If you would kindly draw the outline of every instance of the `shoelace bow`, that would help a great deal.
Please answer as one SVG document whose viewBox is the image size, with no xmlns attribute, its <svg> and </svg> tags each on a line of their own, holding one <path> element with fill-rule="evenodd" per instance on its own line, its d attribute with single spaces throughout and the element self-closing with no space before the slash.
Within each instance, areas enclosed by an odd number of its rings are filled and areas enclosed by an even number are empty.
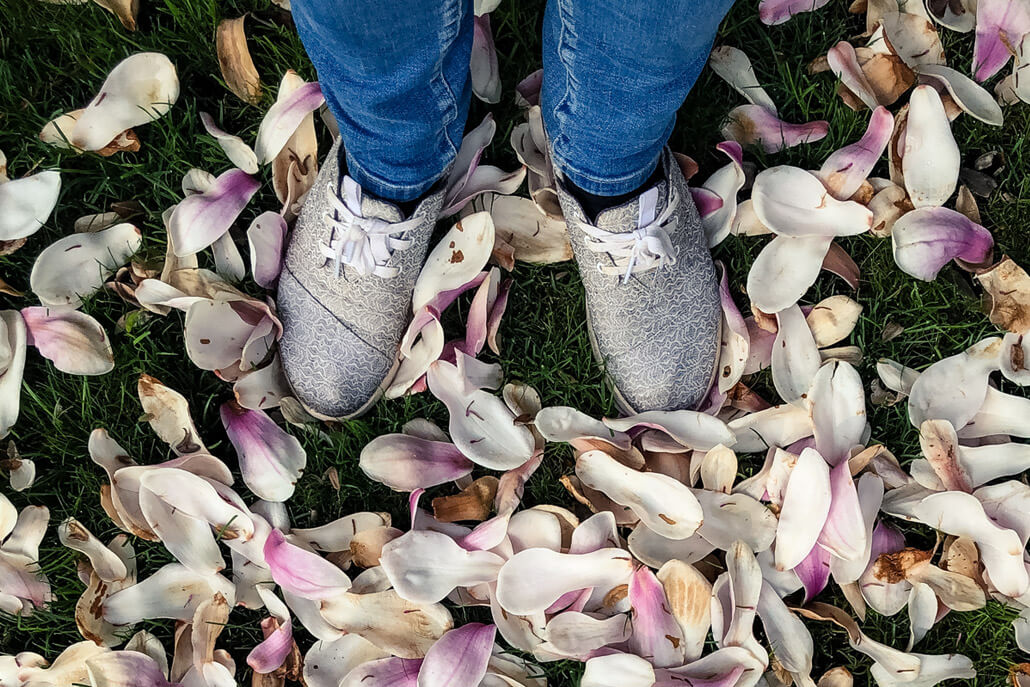
<svg viewBox="0 0 1030 687">
<path fill-rule="evenodd" d="M 630 232 L 612 233 L 588 224 L 579 226 L 589 238 L 586 245 L 593 252 L 607 253 L 614 263 L 609 266 L 598 262 L 598 269 L 606 274 L 621 275 L 621 282 L 626 284 L 633 275 L 676 263 L 676 251 L 667 230 L 680 199 L 673 188 L 669 203 L 659 216 L 655 217 L 658 194 L 658 188 L 651 188 L 642 195 L 639 201 L 638 228 Z"/>
<path fill-rule="evenodd" d="M 363 277 L 372 274 L 387 279 L 398 275 L 399 269 L 390 264 L 394 252 L 406 250 L 413 242 L 406 238 L 406 233 L 418 226 L 419 220 L 415 218 L 393 223 L 381 219 L 364 217 L 361 211 L 362 189 L 351 177 L 344 176 L 344 199 L 339 198 L 331 181 L 328 187 L 328 196 L 331 207 L 325 218 L 330 230 L 328 243 L 322 245 L 322 253 L 334 263 L 336 276 L 340 276 L 343 265 L 348 265 Z"/>
</svg>

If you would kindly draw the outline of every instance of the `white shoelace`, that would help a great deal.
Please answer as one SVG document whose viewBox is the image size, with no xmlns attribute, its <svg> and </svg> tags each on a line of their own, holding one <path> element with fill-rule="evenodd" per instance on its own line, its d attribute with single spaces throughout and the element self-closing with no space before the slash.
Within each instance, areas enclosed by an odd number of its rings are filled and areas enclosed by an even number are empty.
<svg viewBox="0 0 1030 687">
<path fill-rule="evenodd" d="M 341 275 L 342 265 L 349 265 L 359 274 L 365 276 L 372 274 L 388 279 L 397 275 L 400 269 L 390 264 L 394 252 L 406 250 L 413 243 L 404 235 L 417 226 L 420 220 L 414 218 L 394 223 L 376 218 L 364 217 L 361 212 L 362 188 L 349 176 L 344 176 L 344 201 L 339 198 L 331 181 L 328 187 L 328 197 L 331 208 L 325 219 L 330 229 L 328 244 L 322 244 L 322 253 L 334 263 L 337 277 Z"/>
<path fill-rule="evenodd" d="M 579 225 L 588 238 L 586 245 L 592 251 L 608 254 L 614 264 L 606 265 L 598 262 L 598 269 L 606 274 L 621 275 L 621 283 L 627 283 L 633 274 L 675 264 L 677 251 L 673 247 L 667 228 L 680 199 L 673 188 L 669 203 L 660 215 L 656 217 L 658 189 L 653 187 L 640 196 L 637 229 L 630 232 L 612 233 L 588 224 Z"/>
</svg>

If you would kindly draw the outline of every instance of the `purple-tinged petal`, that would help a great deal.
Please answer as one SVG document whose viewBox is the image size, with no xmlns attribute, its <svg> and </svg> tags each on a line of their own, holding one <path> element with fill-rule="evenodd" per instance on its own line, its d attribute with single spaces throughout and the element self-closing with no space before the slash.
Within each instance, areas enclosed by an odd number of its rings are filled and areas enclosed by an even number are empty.
<svg viewBox="0 0 1030 687">
<path fill-rule="evenodd" d="M 731 110 L 728 116 L 729 122 L 722 128 L 722 133 L 725 137 L 736 141 L 743 145 L 759 144 L 769 154 L 791 147 L 820 140 L 827 135 L 829 128 L 828 122 L 821 120 L 800 124 L 789 123 L 778 118 L 776 114 L 758 105 L 742 105 Z"/>
<path fill-rule="evenodd" d="M 847 461 L 843 461 L 830 471 L 831 503 L 823 529 L 819 536 L 818 543 L 835 555 L 845 560 L 857 559 L 864 551 L 867 542 L 863 514 L 854 482 Z"/>
<path fill-rule="evenodd" d="M 94 318 L 79 311 L 53 311 L 48 308 L 36 306 L 22 309 L 21 314 L 25 322 L 27 334 L 26 343 L 37 348 L 41 355 L 54 363 L 57 369 L 70 374 L 85 375 L 101 375 L 111 371 L 115 366 L 110 342 L 103 328 Z"/>
<path fill-rule="evenodd" d="M 729 234 L 737 213 L 737 194 L 746 182 L 747 178 L 742 165 L 742 149 L 737 141 L 723 141 L 715 147 L 730 158 L 730 162 L 712 174 L 699 189 L 690 188 L 695 200 L 707 194 L 713 194 L 720 201 L 718 207 L 714 207 L 714 200 L 698 202 L 704 230 L 710 248 L 718 244 Z M 703 204 L 707 206 L 701 210 Z"/>
<path fill-rule="evenodd" d="M 279 530 L 273 530 L 268 537 L 263 550 L 265 561 L 269 568 L 273 579 L 285 591 L 305 599 L 320 600 L 346 591 L 352 584 L 347 575 L 334 564 L 316 554 L 289 543 Z"/>
<path fill-rule="evenodd" d="M 931 282 L 950 260 L 956 259 L 976 265 L 990 261 L 994 244 L 992 235 L 987 229 L 971 221 L 964 215 L 947 207 L 917 208 L 898 219 L 891 234 L 895 261 L 903 271 L 917 278 Z"/>
<path fill-rule="evenodd" d="M 168 682 L 156 661 L 148 655 L 135 651 L 121 650 L 102 653 L 86 660 L 84 664 L 89 683 L 98 687 L 171 687 L 172 683 Z"/>
<path fill-rule="evenodd" d="M 829 467 L 819 453 L 807 447 L 800 455 L 791 471 L 784 494 L 776 536 L 775 553 L 776 568 L 781 571 L 794 568 L 809 555 L 820 535 L 831 507 L 831 484 Z"/>
<path fill-rule="evenodd" d="M 357 666 L 348 673 L 339 684 L 339 687 L 417 687 L 419 670 L 423 662 L 423 659 L 410 659 L 394 657 L 390 657 L 367 662 Z"/>
<path fill-rule="evenodd" d="M 310 82 L 301 86 L 282 99 L 278 99 L 267 112 L 259 127 L 255 145 L 255 151 L 259 163 L 264 164 L 272 161 L 303 122 L 307 115 L 320 107 L 325 101 L 318 82 Z"/>
<path fill-rule="evenodd" d="M 1008 61 L 1012 55 L 1012 50 L 1020 45 L 1023 36 L 1030 31 L 1030 7 L 1020 0 L 983 0 L 977 3 L 976 14 L 976 27 L 972 70 L 977 81 L 985 81 L 999 71 Z"/>
<path fill-rule="evenodd" d="M 419 671 L 417 683 L 418 687 L 465 687 L 479 684 L 486 674 L 494 643 L 496 632 L 496 626 L 477 623 L 468 623 L 444 634 L 427 652 Z"/>
<path fill-rule="evenodd" d="M 760 0 L 759 7 L 759 17 L 762 23 L 769 25 L 777 25 L 785 22 L 795 15 L 816 10 L 827 4 L 830 0 Z"/>
<path fill-rule="evenodd" d="M 473 92 L 476 97 L 489 104 L 495 104 L 500 101 L 501 89 L 501 83 L 498 65 L 498 60 L 488 13 L 474 17 L 473 39 L 471 51 L 470 70 L 470 78 Z"/>
<path fill-rule="evenodd" d="M 543 70 L 540 69 L 530 74 L 516 85 L 516 92 L 526 102 L 526 106 L 531 107 L 539 104 L 541 90 L 543 78 Z"/>
<path fill-rule="evenodd" d="M 306 453 L 298 440 L 280 428 L 264 411 L 246 409 L 233 401 L 221 405 L 220 415 L 230 441 L 236 449 L 244 482 L 257 495 L 264 500 L 280 502 L 285 501 L 292 495 L 296 484 L 306 465 Z"/>
<path fill-rule="evenodd" d="M 57 203 L 61 185 L 60 173 L 55 170 L 48 170 L 36 174 L 0 184 L 0 207 L 3 211 L 0 215 L 0 241 L 11 241 L 27 237 L 37 232 L 47 220 Z"/>
<path fill-rule="evenodd" d="M 489 312 L 489 301 L 495 299 L 499 269 L 494 268 L 480 285 L 470 305 L 466 321 L 466 332 L 464 341 L 460 346 L 461 350 L 469 356 L 475 357 L 481 352 L 486 342 Z M 494 295 L 490 296 L 493 289 Z"/>
<path fill-rule="evenodd" d="M 212 186 L 203 193 L 191 195 L 180 202 L 173 211 L 168 226 L 177 256 L 182 257 L 192 255 L 211 245 L 231 227 L 261 184 L 259 180 L 238 169 L 232 169 L 218 176 Z"/>
<path fill-rule="evenodd" d="M 250 252 L 250 264 L 255 283 L 265 288 L 272 288 L 276 282 L 281 271 L 285 239 L 287 231 L 286 221 L 278 212 L 266 211 L 253 220 L 247 231 L 247 235 Z"/>
<path fill-rule="evenodd" d="M 256 589 L 271 617 L 262 619 L 261 626 L 266 638 L 247 655 L 247 664 L 257 673 L 265 674 L 271 673 L 279 668 L 290 654 L 293 648 L 292 618 L 286 605 L 269 589 L 260 586 Z"/>
<path fill-rule="evenodd" d="M 715 192 L 703 187 L 691 187 L 689 190 L 700 215 L 702 220 L 711 215 L 723 207 L 723 199 Z"/>
<path fill-rule="evenodd" d="M 490 307 L 487 319 L 487 344 L 492 352 L 496 355 L 500 355 L 498 338 L 501 321 L 506 310 L 509 296 L 514 280 L 510 278 L 500 283 L 497 292 L 496 297 Z"/>
<path fill-rule="evenodd" d="M 481 273 L 486 277 L 482 271 L 490 257 L 494 240 L 494 226 L 489 213 L 480 212 L 461 219 L 445 235 L 429 255 L 415 283 L 412 300 L 413 313 L 417 312 L 426 305 L 430 305 L 441 314 L 451 302 L 465 290 L 479 285 L 482 280 L 476 281 Z"/>
<path fill-rule="evenodd" d="M 200 118 L 203 126 L 208 134 L 214 137 L 228 158 L 235 166 L 248 174 L 257 174 L 259 170 L 258 161 L 254 150 L 238 136 L 230 134 L 219 127 L 211 115 L 205 112 L 200 112 Z"/>
<path fill-rule="evenodd" d="M 805 590 L 804 602 L 806 603 L 814 598 L 826 587 L 830 576 L 830 565 L 832 554 L 817 543 L 801 562 L 794 567 L 794 571 L 800 579 Z"/>
<path fill-rule="evenodd" d="M 724 393 L 739 382 L 750 356 L 750 339 L 747 326 L 729 291 L 728 274 L 725 265 L 720 264 L 721 270 L 720 291 L 720 300 L 722 312 L 722 333 L 720 345 L 718 391 Z"/>
<path fill-rule="evenodd" d="M 676 619 L 669 610 L 669 604 L 663 587 L 655 575 L 648 567 L 640 566 L 629 580 L 628 595 L 633 614 L 632 633 L 628 645 L 633 652 L 648 659 L 655 667 L 668 667 L 682 665 L 685 659 L 682 631 Z"/>
<path fill-rule="evenodd" d="M 378 437 L 364 447 L 360 455 L 359 466 L 368 477 L 398 491 L 408 491 L 435 486 L 458 480 L 470 474 L 474 465 L 457 447 L 448 442 L 434 441 L 403 434 L 390 434 Z"/>
<path fill-rule="evenodd" d="M 859 189 L 883 154 L 893 132 L 894 118 L 885 107 L 876 107 L 873 111 L 866 131 L 860 140 L 836 151 L 829 156 L 817 173 L 833 197 L 842 201 L 851 198 Z"/>
</svg>

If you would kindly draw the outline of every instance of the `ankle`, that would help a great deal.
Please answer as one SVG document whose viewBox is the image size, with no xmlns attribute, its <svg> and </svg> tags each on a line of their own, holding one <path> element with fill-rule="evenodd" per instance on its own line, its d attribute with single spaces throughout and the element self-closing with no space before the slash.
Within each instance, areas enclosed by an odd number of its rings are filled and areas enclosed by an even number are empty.
<svg viewBox="0 0 1030 687">
<path fill-rule="evenodd" d="M 566 178 L 564 182 L 567 190 L 579 203 L 587 219 L 592 223 L 596 222 L 598 216 L 604 211 L 624 204 L 635 198 L 656 185 L 664 179 L 663 165 L 659 162 L 652 173 L 645 182 L 635 189 L 626 193 L 615 195 L 600 195 L 591 193 L 580 188 Z"/>
</svg>

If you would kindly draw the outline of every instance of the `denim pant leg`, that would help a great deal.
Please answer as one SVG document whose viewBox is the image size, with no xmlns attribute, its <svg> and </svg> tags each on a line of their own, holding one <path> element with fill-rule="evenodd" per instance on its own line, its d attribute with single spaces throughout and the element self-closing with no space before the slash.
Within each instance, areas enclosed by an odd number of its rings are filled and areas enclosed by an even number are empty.
<svg viewBox="0 0 1030 687">
<path fill-rule="evenodd" d="M 421 196 L 439 179 L 455 157 L 466 122 L 470 99 L 469 64 L 473 32 L 473 0 L 293 0 L 292 11 L 298 31 L 318 74 L 329 108 L 337 121 L 346 154 L 347 172 L 366 190 L 389 200 L 406 201 Z"/>
<path fill-rule="evenodd" d="M 543 41 L 544 73 L 542 104 L 544 122 L 553 147 L 555 165 L 574 185 L 596 195 L 617 195 L 633 191 L 649 178 L 671 133 L 676 114 L 707 60 L 719 24 L 732 5 L 732 0 L 549 0 L 544 21 Z"/>
</svg>

